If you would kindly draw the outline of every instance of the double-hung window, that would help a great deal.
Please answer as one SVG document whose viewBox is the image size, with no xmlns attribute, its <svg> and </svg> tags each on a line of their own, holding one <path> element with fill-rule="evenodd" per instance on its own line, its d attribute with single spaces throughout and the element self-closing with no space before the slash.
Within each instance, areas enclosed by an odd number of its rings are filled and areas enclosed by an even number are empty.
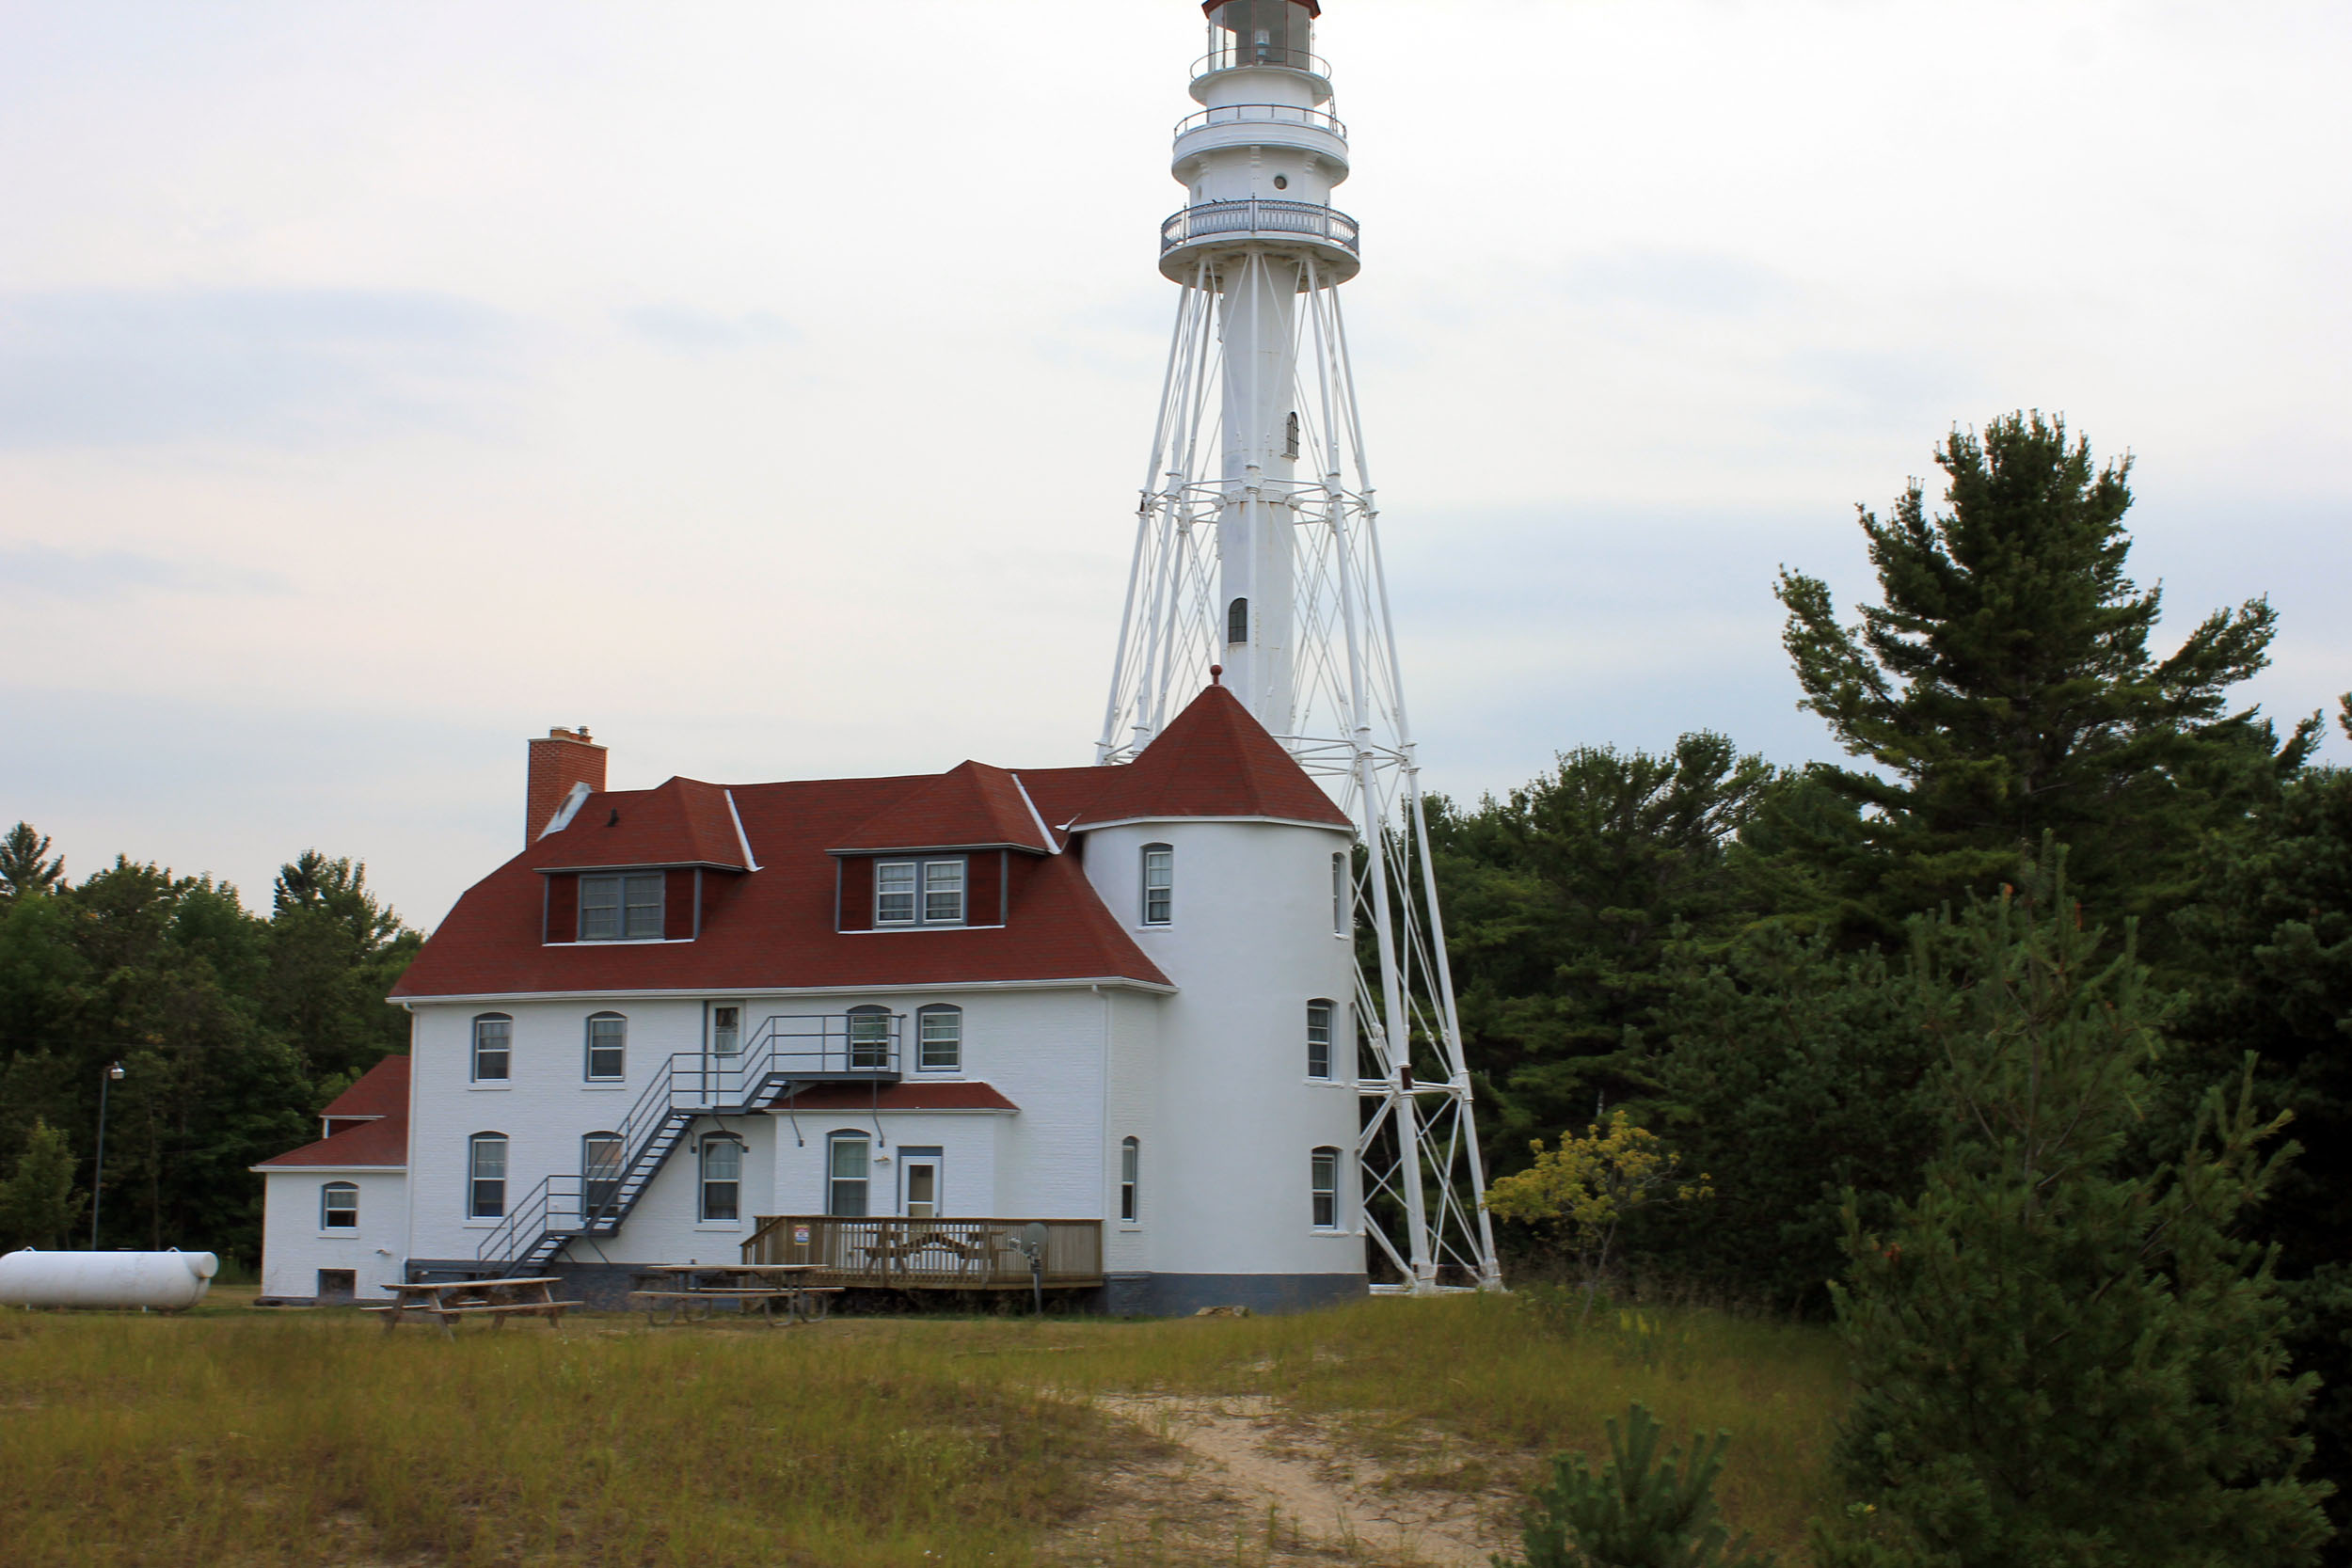
<svg viewBox="0 0 2352 1568">
<path fill-rule="evenodd" d="M 503 1217 L 505 1208 L 505 1184 L 508 1140 L 504 1134 L 486 1132 L 470 1136 L 469 1148 L 469 1216 L 477 1219 Z"/>
<path fill-rule="evenodd" d="M 579 937 L 581 942 L 659 940 L 663 934 L 663 874 L 582 875 L 579 881 Z"/>
<path fill-rule="evenodd" d="M 510 1078 L 512 1021 L 506 1014 L 485 1014 L 473 1019 L 471 1078 L 475 1083 L 504 1083 Z"/>
<path fill-rule="evenodd" d="M 892 1019 L 886 1008 L 869 1005 L 851 1008 L 847 1016 L 848 1065 L 851 1070 L 882 1070 L 890 1068 L 893 1043 Z"/>
<path fill-rule="evenodd" d="M 1138 1222 L 1139 1139 L 1129 1135 L 1123 1139 L 1120 1147 L 1120 1217 L 1122 1223 L 1134 1224 Z"/>
<path fill-rule="evenodd" d="M 1326 1147 L 1313 1149 L 1311 1160 L 1311 1186 L 1313 1227 L 1319 1229 L 1336 1229 L 1339 1224 L 1339 1179 L 1340 1156 L 1337 1148 Z"/>
<path fill-rule="evenodd" d="M 1332 1045 L 1334 1004 L 1328 1000 L 1317 999 L 1307 1003 L 1307 1076 L 1312 1079 L 1328 1079 L 1332 1077 Z"/>
<path fill-rule="evenodd" d="M 869 1139 L 866 1133 L 843 1132 L 830 1135 L 828 1154 L 828 1214 L 839 1217 L 865 1217 L 868 1214 Z"/>
<path fill-rule="evenodd" d="M 741 1036 L 743 1009 L 741 1004 L 713 1004 L 710 1008 L 709 1035 L 711 1055 L 729 1057 L 739 1054 L 742 1047 Z"/>
<path fill-rule="evenodd" d="M 1165 844 L 1145 845 L 1142 851 L 1141 923 L 1147 926 L 1167 926 L 1172 921 L 1173 865 L 1174 856 L 1172 847 Z"/>
<path fill-rule="evenodd" d="M 961 1008 L 948 1005 L 937 1005 L 922 1008 L 918 1013 L 918 1066 L 922 1070 L 951 1071 L 961 1069 Z"/>
<path fill-rule="evenodd" d="M 585 1078 L 592 1082 L 621 1082 L 626 1076 L 627 1021 L 621 1014 L 600 1013 L 588 1018 L 586 1026 Z"/>
<path fill-rule="evenodd" d="M 356 1229 L 358 1222 L 358 1189 L 356 1183 L 338 1181 L 326 1183 L 322 1190 L 321 1229 L 342 1230 Z"/>
<path fill-rule="evenodd" d="M 582 1199 L 584 1217 L 593 1222 L 607 1219 L 616 1201 L 621 1180 L 624 1144 L 617 1132 L 598 1132 L 582 1136 Z"/>
<path fill-rule="evenodd" d="M 880 926 L 961 926 L 966 923 L 966 863 L 962 857 L 924 860 L 882 860 L 875 863 L 875 925 Z"/>
<path fill-rule="evenodd" d="M 739 1220 L 743 1144 L 733 1136 L 713 1134 L 703 1138 L 701 1148 L 701 1217 L 704 1222 L 733 1222 Z"/>
</svg>

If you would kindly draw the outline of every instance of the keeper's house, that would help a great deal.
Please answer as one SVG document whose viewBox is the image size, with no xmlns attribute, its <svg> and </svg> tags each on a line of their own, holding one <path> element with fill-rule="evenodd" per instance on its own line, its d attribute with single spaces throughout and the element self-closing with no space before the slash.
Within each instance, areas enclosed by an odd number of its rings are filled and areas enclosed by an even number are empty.
<svg viewBox="0 0 2352 1568">
<path fill-rule="evenodd" d="M 392 993 L 413 1015 L 410 1056 L 385 1062 L 326 1110 L 324 1140 L 266 1162 L 265 1297 L 311 1301 L 402 1277 L 559 1273 L 593 1300 L 617 1300 L 636 1265 L 735 1259 L 820 1264 L 830 1283 L 911 1289 L 1027 1288 L 1030 1266 L 1015 1243 L 1043 1221 L 1048 1286 L 1092 1290 L 1109 1311 L 1180 1312 L 1206 1303 L 1300 1307 L 1366 1291 L 1353 1148 L 1359 1126 L 1347 819 L 1228 691 L 1211 686 L 1129 766 L 1011 771 L 969 761 L 940 775 L 721 786 L 675 777 L 652 790 L 605 790 L 605 749 L 568 730 L 531 742 L 527 848 L 462 896 Z"/>
</svg>

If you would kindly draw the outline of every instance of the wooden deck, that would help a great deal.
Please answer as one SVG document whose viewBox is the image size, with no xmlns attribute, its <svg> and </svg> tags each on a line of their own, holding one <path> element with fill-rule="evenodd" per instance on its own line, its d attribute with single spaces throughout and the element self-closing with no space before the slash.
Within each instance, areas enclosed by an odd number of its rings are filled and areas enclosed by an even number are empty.
<svg viewBox="0 0 2352 1568">
<path fill-rule="evenodd" d="M 997 1218 L 906 1219 L 894 1217 L 762 1216 L 741 1253 L 744 1263 L 814 1265 L 818 1271 L 805 1276 L 810 1284 L 910 1290 L 1027 1290 L 1031 1281 L 1030 1263 L 1016 1243 L 1032 1223 L 1047 1227 L 1042 1285 L 1052 1290 L 1103 1285 L 1102 1221 L 1094 1220 Z"/>
</svg>

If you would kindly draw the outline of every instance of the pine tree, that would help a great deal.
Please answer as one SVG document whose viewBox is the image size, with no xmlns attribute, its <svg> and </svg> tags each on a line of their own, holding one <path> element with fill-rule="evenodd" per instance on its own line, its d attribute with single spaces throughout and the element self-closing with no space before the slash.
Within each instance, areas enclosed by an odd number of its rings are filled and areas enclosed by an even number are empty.
<svg viewBox="0 0 2352 1568">
<path fill-rule="evenodd" d="M 51 1248 L 63 1246 L 87 1204 L 87 1195 L 73 1192 L 75 1163 L 64 1132 L 36 1119 L 13 1175 L 0 1185 L 0 1252 L 22 1246 Z"/>
<path fill-rule="evenodd" d="M 2271 1568 L 2311 1561 L 2328 1528 L 2318 1504 L 2328 1486 L 2296 1479 L 2311 1444 L 2298 1428 L 2315 1380 L 2289 1374 L 2269 1253 L 2238 1238 L 2245 1212 L 2271 1188 L 2289 1148 L 2262 1152 L 2282 1120 L 2257 1117 L 2248 1078 L 2233 1095 L 2215 1088 L 2185 1150 L 2153 1172 L 2134 1169 L 2129 1144 L 2147 1104 L 2162 1015 L 2130 942 L 2109 958 L 2065 888 L 2063 852 L 2048 850 L 2026 889 L 1975 903 L 1958 920 L 1916 924 L 1913 964 L 1942 1053 L 1949 1136 L 1917 1201 L 1902 1204 L 1883 1234 L 1850 1221 L 1851 1281 L 1835 1294 L 1859 1391 L 1840 1431 L 1836 1457 L 1869 1528 L 1822 1533 L 1825 1562 L 1947 1568 Z"/>
<path fill-rule="evenodd" d="M 2237 819 L 2308 755 L 2319 736 L 2316 719 L 2299 725 L 2283 745 L 2254 708 L 2227 712 L 2228 689 L 2265 668 L 2278 620 L 2264 598 L 2212 613 L 2168 657 L 2149 649 L 2161 609 L 2161 590 L 2139 591 L 2126 574 L 2129 458 L 2094 467 L 2089 443 L 2037 412 L 1995 419 L 1980 437 L 1956 429 L 1936 451 L 1948 510 L 1930 517 L 1922 486 L 1915 480 L 1886 520 L 1859 513 L 1883 603 L 1863 608 L 1859 626 L 1840 626 L 1825 583 L 1784 568 L 1777 594 L 1789 612 L 1784 638 L 1809 708 L 1871 769 L 1821 767 L 1817 776 L 1866 811 L 1860 840 L 1832 834 L 1810 847 L 1845 886 L 1863 936 L 1892 936 L 1905 916 L 1989 887 L 2049 832 L 2073 847 L 2075 883 L 2102 912 L 2139 913 L 2174 908 L 2194 880 L 2200 832 Z"/>
<path fill-rule="evenodd" d="M 0 896 L 12 897 L 28 893 L 46 893 L 56 890 L 63 880 L 64 865 L 63 857 L 47 858 L 52 843 L 48 836 L 38 833 L 27 822 L 19 821 L 0 842 Z"/>
</svg>

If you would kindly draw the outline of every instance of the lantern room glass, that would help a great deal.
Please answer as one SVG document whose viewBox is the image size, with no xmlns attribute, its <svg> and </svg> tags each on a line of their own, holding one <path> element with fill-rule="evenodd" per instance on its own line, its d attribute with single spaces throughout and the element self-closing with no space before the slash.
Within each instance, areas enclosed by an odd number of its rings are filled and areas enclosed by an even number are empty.
<svg viewBox="0 0 2352 1568">
<path fill-rule="evenodd" d="M 1210 12 L 1210 70 L 1267 66 L 1302 70 L 1313 70 L 1311 8 L 1296 0 L 1228 0 Z"/>
</svg>

